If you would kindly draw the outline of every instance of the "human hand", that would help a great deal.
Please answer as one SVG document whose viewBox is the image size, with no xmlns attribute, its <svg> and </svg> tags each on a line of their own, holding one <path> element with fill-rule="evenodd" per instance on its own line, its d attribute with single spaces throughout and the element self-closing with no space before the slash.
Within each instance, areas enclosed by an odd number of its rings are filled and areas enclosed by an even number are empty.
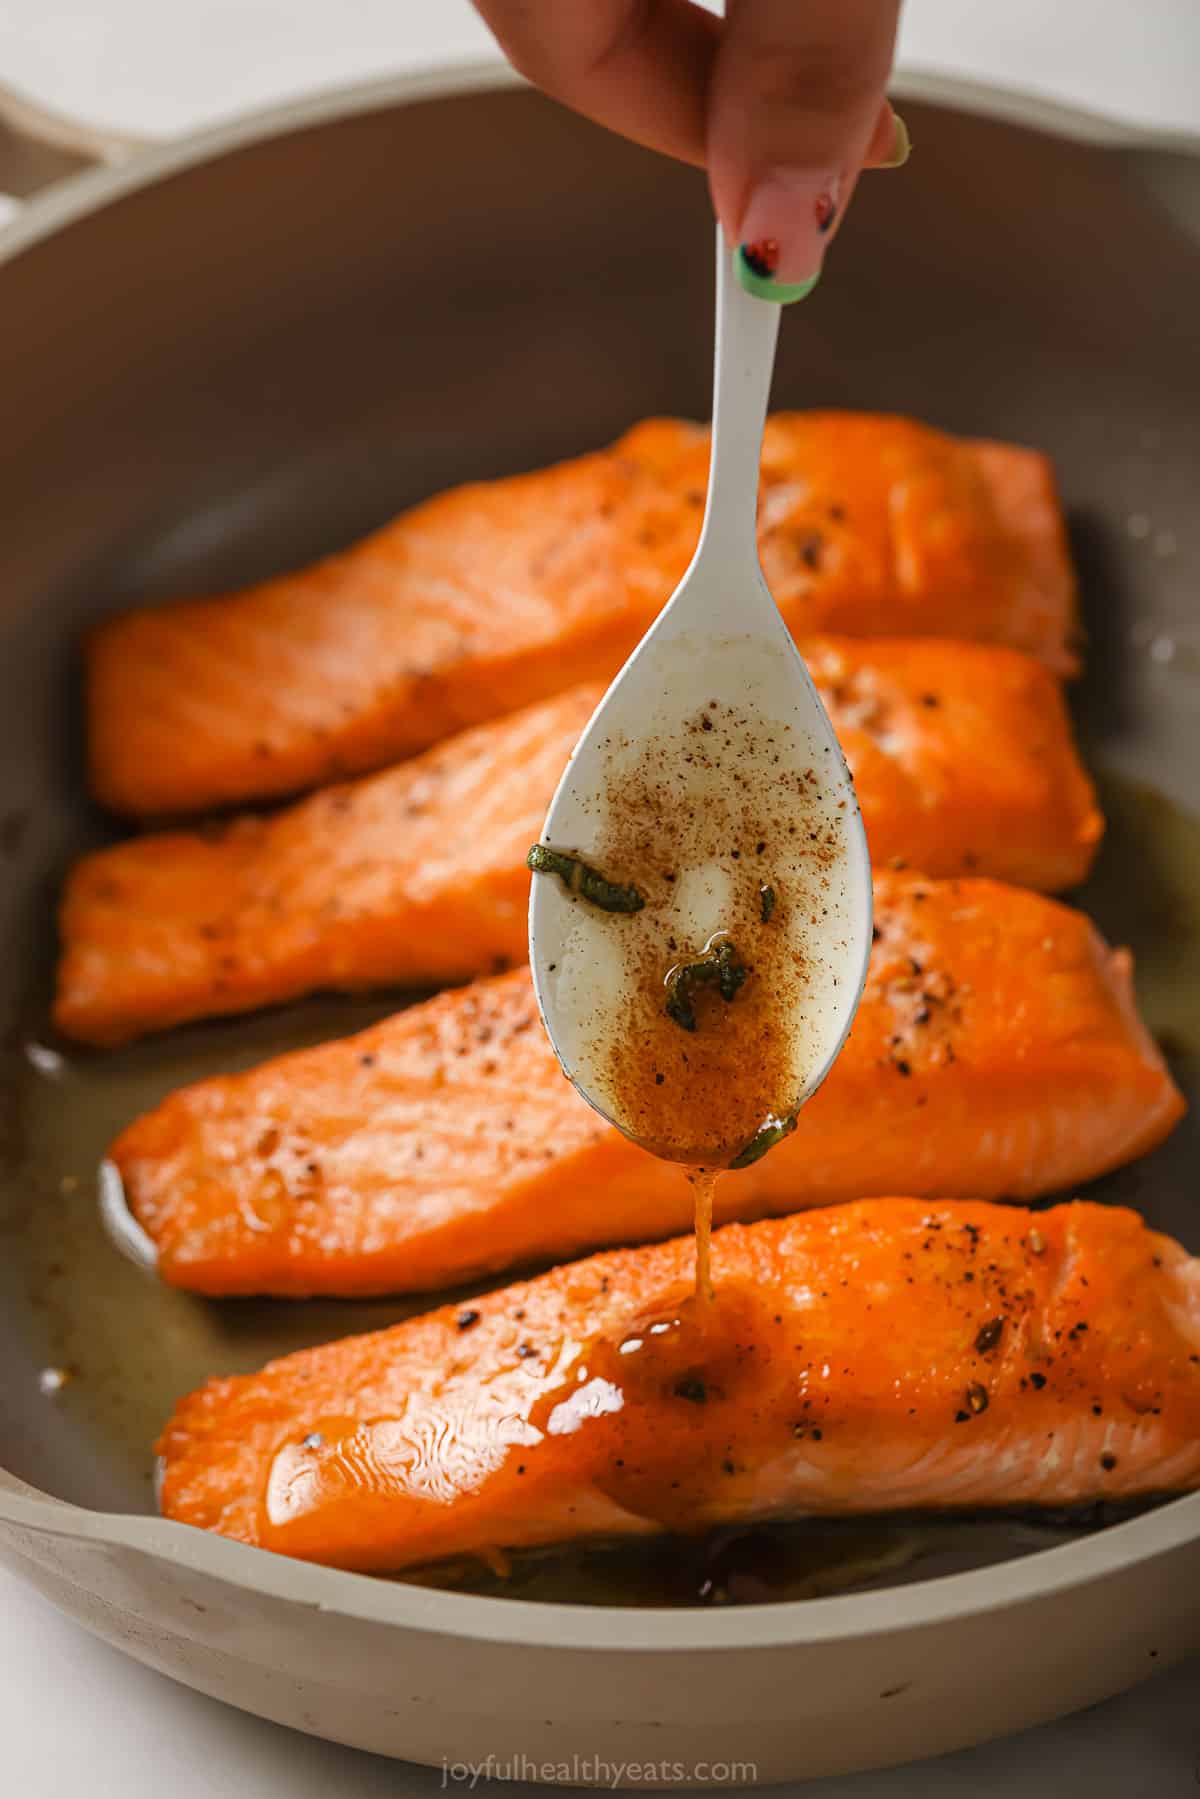
<svg viewBox="0 0 1200 1799">
<path fill-rule="evenodd" d="M 730 0 L 724 21 L 685 0 L 475 0 L 510 61 L 528 79 L 579 112 L 647 146 L 707 168 L 715 210 L 731 244 L 740 244 L 739 271 L 746 286 L 780 300 L 811 287 L 863 167 L 896 167 L 908 157 L 908 133 L 886 101 L 900 0 Z"/>
</svg>

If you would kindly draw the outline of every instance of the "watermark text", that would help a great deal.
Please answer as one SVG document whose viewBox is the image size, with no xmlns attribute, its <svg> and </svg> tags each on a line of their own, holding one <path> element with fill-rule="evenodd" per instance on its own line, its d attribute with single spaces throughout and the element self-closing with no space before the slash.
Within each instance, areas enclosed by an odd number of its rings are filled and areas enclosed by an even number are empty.
<svg viewBox="0 0 1200 1799">
<path fill-rule="evenodd" d="M 757 1764 L 749 1761 L 700 1761 L 692 1764 L 673 1760 L 633 1760 L 618 1762 L 596 1755 L 580 1755 L 542 1760 L 522 1754 L 509 1757 L 490 1755 L 480 1762 L 442 1760 L 442 1790 L 458 1785 L 472 1791 L 485 1782 L 549 1783 L 615 1789 L 627 1784 L 644 1784 L 692 1786 L 717 1785 L 754 1785 L 757 1781 Z"/>
</svg>

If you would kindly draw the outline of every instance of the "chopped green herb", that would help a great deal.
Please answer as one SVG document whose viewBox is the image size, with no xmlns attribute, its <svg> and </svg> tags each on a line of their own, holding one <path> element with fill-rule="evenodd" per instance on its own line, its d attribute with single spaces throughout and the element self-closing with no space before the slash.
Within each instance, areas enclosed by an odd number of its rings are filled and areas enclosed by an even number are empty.
<svg viewBox="0 0 1200 1799">
<path fill-rule="evenodd" d="M 671 972 L 666 982 L 668 995 L 665 1008 L 668 1016 L 686 1031 L 695 1032 L 697 1024 L 692 995 L 695 986 L 716 984 L 722 999 L 728 1003 L 733 1000 L 748 976 L 749 970 L 736 962 L 736 951 L 730 941 L 724 940 L 708 954 L 695 962 L 682 965 Z"/>
<path fill-rule="evenodd" d="M 557 875 L 570 892 L 605 911 L 628 914 L 641 910 L 646 902 L 637 887 L 611 882 L 597 870 L 577 857 L 557 851 L 539 843 L 531 848 L 527 856 L 527 865 L 533 872 Z"/>
<path fill-rule="evenodd" d="M 760 897 L 761 919 L 764 924 L 769 922 L 775 910 L 777 896 L 774 887 L 768 884 L 760 884 Z"/>
<path fill-rule="evenodd" d="M 795 1130 L 797 1126 L 797 1116 L 793 1114 L 783 1119 L 770 1117 L 747 1146 L 729 1165 L 731 1170 L 743 1169 L 758 1161 L 772 1148 Z"/>
</svg>

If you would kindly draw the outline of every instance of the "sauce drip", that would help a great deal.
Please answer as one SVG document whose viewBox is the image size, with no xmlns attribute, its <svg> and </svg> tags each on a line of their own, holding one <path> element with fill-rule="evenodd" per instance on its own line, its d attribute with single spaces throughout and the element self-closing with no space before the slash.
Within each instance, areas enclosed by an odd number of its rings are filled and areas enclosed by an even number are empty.
<svg viewBox="0 0 1200 1799">
<path fill-rule="evenodd" d="M 700 1303 L 713 1299 L 714 1293 L 711 1265 L 711 1245 L 714 1193 L 721 1172 L 697 1168 L 690 1175 L 695 1199 L 694 1222 L 696 1249 L 696 1301 Z"/>
</svg>

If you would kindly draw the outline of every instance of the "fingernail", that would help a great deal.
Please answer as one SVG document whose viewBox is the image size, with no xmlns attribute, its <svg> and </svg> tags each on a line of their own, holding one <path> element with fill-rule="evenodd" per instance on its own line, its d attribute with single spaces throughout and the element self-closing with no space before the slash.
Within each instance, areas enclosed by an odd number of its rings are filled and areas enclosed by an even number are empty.
<svg viewBox="0 0 1200 1799">
<path fill-rule="evenodd" d="M 911 154 L 912 146 L 909 132 L 906 123 L 901 116 L 893 111 L 892 116 L 894 134 L 892 150 L 887 160 L 877 166 L 881 168 L 892 169 L 904 166 Z"/>
<path fill-rule="evenodd" d="M 735 259 L 736 272 L 741 286 L 754 296 L 781 304 L 787 304 L 808 297 L 819 281 L 819 272 L 798 283 L 781 283 L 769 269 L 777 248 L 773 240 L 764 240 L 752 245 L 744 244 L 739 247 Z"/>
<path fill-rule="evenodd" d="M 782 298 L 782 289 L 801 288 L 808 293 L 819 274 L 829 237 L 838 219 L 841 185 L 840 176 L 819 177 L 776 171 L 760 182 L 752 193 L 743 218 L 739 271 L 746 286 L 748 277 L 769 287 L 771 297 Z"/>
</svg>

